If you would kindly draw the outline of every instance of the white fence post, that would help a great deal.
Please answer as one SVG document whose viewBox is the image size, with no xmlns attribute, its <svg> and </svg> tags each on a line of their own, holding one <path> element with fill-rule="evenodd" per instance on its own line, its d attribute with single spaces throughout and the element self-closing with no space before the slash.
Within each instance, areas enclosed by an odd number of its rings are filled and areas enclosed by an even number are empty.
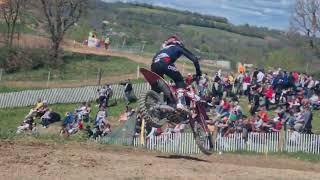
<svg viewBox="0 0 320 180">
<path fill-rule="evenodd" d="M 138 64 L 137 69 L 137 79 L 141 78 L 140 77 L 140 66 Z"/>
<path fill-rule="evenodd" d="M 267 156 L 269 152 L 281 152 L 282 148 L 278 146 L 280 142 L 284 136 L 280 136 L 280 133 L 268 133 L 254 134 L 252 133 L 248 135 L 248 141 L 246 146 L 241 134 L 233 134 L 228 137 L 220 137 L 220 133 L 216 140 L 214 150 L 219 151 L 234 152 L 244 150 L 252 152 L 263 153 Z M 169 153 L 188 154 L 193 154 L 200 153 L 199 149 L 196 145 L 192 133 L 177 133 L 173 134 L 166 134 L 159 136 L 151 137 L 146 145 L 148 149 L 153 150 Z M 302 151 L 306 153 L 320 154 L 319 144 L 320 136 L 316 135 L 299 134 L 296 136 L 292 136 L 288 133 L 288 139 L 285 139 L 281 144 L 286 144 L 283 149 L 284 151 L 291 152 L 297 152 Z M 136 147 L 136 139 L 133 142 Z"/>
<path fill-rule="evenodd" d="M 46 86 L 48 89 L 49 85 L 49 84 L 51 76 L 51 71 L 49 71 L 48 74 Z"/>
<path fill-rule="evenodd" d="M 4 69 L 0 68 L 0 83 L 2 80 L 3 70 Z"/>
<path fill-rule="evenodd" d="M 182 74 L 185 75 L 185 61 L 182 66 Z"/>
<path fill-rule="evenodd" d="M 141 53 L 145 52 L 144 51 L 144 47 L 145 48 L 146 41 L 141 42 L 144 44 L 142 44 Z"/>
</svg>

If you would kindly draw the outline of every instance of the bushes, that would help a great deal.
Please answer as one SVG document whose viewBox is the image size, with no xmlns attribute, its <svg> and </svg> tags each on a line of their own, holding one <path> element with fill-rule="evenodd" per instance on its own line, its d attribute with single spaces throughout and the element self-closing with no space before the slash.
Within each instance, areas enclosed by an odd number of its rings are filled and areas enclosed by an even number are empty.
<svg viewBox="0 0 320 180">
<path fill-rule="evenodd" d="M 44 49 L 37 49 L 25 48 L 11 47 L 13 48 L 7 47 L 4 47 L 0 48 L 0 68 L 2 68 L 8 73 L 12 73 L 21 70 L 27 70 L 36 69 L 44 66 L 50 62 L 48 62 L 49 58 L 48 51 Z"/>
<path fill-rule="evenodd" d="M 306 60 L 310 60 L 306 52 L 300 49 L 292 48 L 285 48 L 277 50 L 276 50 L 269 53 L 267 59 L 260 63 L 265 67 L 276 67 L 274 68 L 280 67 L 284 69 L 295 71 L 304 72 L 305 68 Z"/>
</svg>

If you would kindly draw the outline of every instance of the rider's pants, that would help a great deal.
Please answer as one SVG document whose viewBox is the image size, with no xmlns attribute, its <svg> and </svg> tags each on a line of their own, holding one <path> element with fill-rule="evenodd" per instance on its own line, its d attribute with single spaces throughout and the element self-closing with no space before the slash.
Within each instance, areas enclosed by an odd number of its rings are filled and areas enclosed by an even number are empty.
<svg viewBox="0 0 320 180">
<path fill-rule="evenodd" d="M 153 63 L 151 66 L 151 70 L 157 74 L 162 77 L 165 75 L 169 76 L 170 78 L 174 81 L 177 88 L 185 88 L 185 83 L 183 77 L 174 64 L 169 64 L 162 62 L 156 62 L 158 63 Z"/>
</svg>

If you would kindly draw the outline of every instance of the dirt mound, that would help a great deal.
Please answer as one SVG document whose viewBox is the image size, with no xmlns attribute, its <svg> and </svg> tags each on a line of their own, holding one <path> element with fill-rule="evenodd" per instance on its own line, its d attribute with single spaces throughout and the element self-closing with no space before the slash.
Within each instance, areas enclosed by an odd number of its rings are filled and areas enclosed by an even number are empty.
<svg viewBox="0 0 320 180">
<path fill-rule="evenodd" d="M 48 144 L 33 140 L 24 142 L 12 141 L 0 141 L 0 176 L 3 179 L 101 179 L 320 179 L 320 173 L 316 171 L 320 170 L 320 164 L 306 162 L 290 159 L 285 159 L 270 157 L 266 160 L 264 156 L 217 155 L 209 156 L 186 156 L 168 155 L 137 149 L 114 146 L 98 145 L 90 143 L 81 144 L 77 143 L 64 145 L 55 144 Z"/>
</svg>

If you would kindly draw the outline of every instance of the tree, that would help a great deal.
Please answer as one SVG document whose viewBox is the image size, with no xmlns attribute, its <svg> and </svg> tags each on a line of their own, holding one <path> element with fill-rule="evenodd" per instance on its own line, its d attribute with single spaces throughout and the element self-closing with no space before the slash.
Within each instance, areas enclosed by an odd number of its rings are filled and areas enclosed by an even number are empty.
<svg viewBox="0 0 320 180">
<path fill-rule="evenodd" d="M 60 46 L 64 36 L 67 30 L 78 22 L 80 18 L 84 11 L 87 4 L 87 0 L 40 0 L 42 8 L 51 38 L 52 46 L 52 50 L 51 54 L 53 62 L 56 66 L 60 61 Z"/>
<path fill-rule="evenodd" d="M 16 31 L 16 27 L 21 14 L 22 9 L 24 6 L 25 0 L 7 0 L 0 4 L 1 17 L 4 19 L 6 26 L 6 41 L 9 46 L 12 46 L 13 42 L 14 35 Z"/>
<path fill-rule="evenodd" d="M 313 48 L 315 47 L 315 43 L 316 35 L 319 31 L 320 15 L 320 0 L 296 0 L 292 16 L 290 23 L 292 27 L 292 29 L 296 29 L 298 32 L 302 32 L 308 37 L 310 42 L 310 46 Z"/>
</svg>

